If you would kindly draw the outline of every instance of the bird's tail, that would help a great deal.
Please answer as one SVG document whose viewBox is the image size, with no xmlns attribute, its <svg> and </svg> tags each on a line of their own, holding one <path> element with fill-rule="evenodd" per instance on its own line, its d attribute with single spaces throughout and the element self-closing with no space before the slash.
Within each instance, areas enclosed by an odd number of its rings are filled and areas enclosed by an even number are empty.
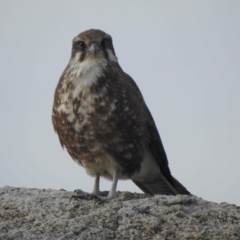
<svg viewBox="0 0 240 240">
<path fill-rule="evenodd" d="M 188 195 L 192 195 L 191 194 L 179 181 L 172 176 L 173 181 L 175 190 L 176 190 L 178 194 Z"/>
<path fill-rule="evenodd" d="M 178 194 L 191 195 L 191 194 L 178 180 L 173 177 L 172 176 L 173 185 L 169 183 L 169 181 L 162 175 L 161 175 L 153 182 L 141 182 L 133 181 L 142 191 L 151 195 L 157 194 L 168 195 L 176 195 Z"/>
</svg>

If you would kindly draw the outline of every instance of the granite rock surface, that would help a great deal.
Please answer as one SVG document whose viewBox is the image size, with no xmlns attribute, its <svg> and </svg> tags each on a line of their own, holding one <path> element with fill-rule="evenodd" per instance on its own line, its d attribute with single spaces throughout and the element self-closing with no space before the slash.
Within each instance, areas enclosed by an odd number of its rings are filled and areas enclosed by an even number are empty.
<svg viewBox="0 0 240 240">
<path fill-rule="evenodd" d="M 0 239 L 7 240 L 14 239 L 47 239 L 92 239 L 96 240 L 119 239 L 146 239 L 153 240 L 178 239 L 185 240 L 183 239 L 236 240 L 240 240 L 240 207 L 224 203 L 219 204 L 206 201 L 198 197 L 182 195 L 172 196 L 156 195 L 152 197 L 148 197 L 143 194 L 124 192 L 118 192 L 118 197 L 107 203 L 100 203 L 93 200 L 88 200 L 70 199 L 73 193 L 65 190 L 17 188 L 7 186 L 0 188 Z"/>
</svg>

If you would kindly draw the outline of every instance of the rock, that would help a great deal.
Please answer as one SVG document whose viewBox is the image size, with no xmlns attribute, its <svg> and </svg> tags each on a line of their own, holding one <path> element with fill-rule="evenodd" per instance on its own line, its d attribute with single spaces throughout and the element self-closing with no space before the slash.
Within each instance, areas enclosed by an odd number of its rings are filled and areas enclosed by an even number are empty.
<svg viewBox="0 0 240 240">
<path fill-rule="evenodd" d="M 118 197 L 110 202 L 102 204 L 94 202 L 95 200 L 70 200 L 72 192 L 62 190 L 40 189 L 16 188 L 7 186 L 0 189 L 0 239 L 35 239 L 100 239 L 147 239 L 151 240 L 178 239 L 207 239 L 211 240 L 222 239 L 231 240 L 235 239 L 240 240 L 240 207 L 224 203 L 219 204 L 206 201 L 195 196 L 180 195 L 174 196 L 156 195 L 152 197 L 147 197 L 143 194 L 124 192 L 118 192 Z"/>
</svg>

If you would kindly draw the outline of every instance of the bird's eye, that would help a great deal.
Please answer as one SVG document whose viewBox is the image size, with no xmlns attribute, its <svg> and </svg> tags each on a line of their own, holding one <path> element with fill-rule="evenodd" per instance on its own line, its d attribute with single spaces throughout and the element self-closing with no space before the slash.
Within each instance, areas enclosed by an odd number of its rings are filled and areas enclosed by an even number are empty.
<svg viewBox="0 0 240 240">
<path fill-rule="evenodd" d="M 106 38 L 104 38 L 101 43 L 101 46 L 104 48 L 107 46 L 110 41 L 110 39 Z"/>
<path fill-rule="evenodd" d="M 79 41 L 75 43 L 75 47 L 81 50 L 85 50 L 86 46 L 86 45 L 83 41 Z"/>
</svg>

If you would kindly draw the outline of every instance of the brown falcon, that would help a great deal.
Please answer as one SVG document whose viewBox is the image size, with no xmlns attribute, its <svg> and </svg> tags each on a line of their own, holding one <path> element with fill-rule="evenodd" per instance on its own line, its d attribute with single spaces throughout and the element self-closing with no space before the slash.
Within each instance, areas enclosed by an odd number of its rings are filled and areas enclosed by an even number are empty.
<svg viewBox="0 0 240 240">
<path fill-rule="evenodd" d="M 100 196 L 99 183 L 100 176 L 112 180 L 112 186 L 106 199 L 115 198 L 118 179 L 130 179 L 144 192 L 152 195 L 157 194 L 175 195 L 180 194 L 190 194 L 182 184 L 171 175 L 166 154 L 153 118 L 147 106 L 139 89 L 133 79 L 123 71 L 118 62 L 114 49 L 111 36 L 100 30 L 91 29 L 81 33 L 73 39 L 71 55 L 70 60 L 61 77 L 55 91 L 52 118 L 53 126 L 59 137 L 61 145 L 66 148 L 71 157 L 85 168 L 87 173 L 95 178 L 92 195 Z"/>
</svg>

